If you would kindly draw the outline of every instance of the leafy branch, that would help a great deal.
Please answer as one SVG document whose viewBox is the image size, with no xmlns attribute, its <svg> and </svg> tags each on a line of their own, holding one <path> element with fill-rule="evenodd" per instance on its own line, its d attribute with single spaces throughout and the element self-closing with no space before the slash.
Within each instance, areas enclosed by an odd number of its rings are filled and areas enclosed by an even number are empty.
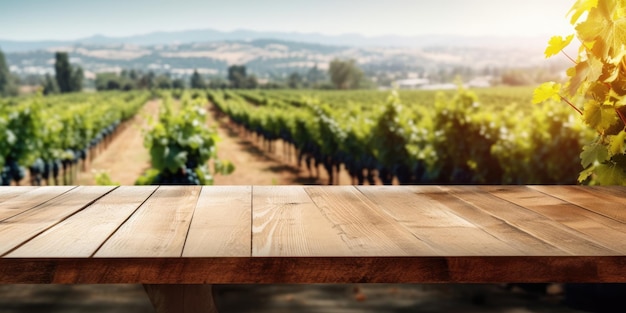
<svg viewBox="0 0 626 313">
<path fill-rule="evenodd" d="M 533 102 L 538 103 L 551 100 L 565 102 L 577 111 L 588 126 L 597 131 L 599 138 L 585 147 L 581 156 L 584 169 L 579 177 L 579 181 L 603 184 L 626 184 L 626 129 L 626 2 L 619 0 L 577 0 L 568 13 L 571 17 L 570 22 L 577 32 L 566 37 L 554 36 L 549 41 L 545 53 L 546 58 L 556 55 L 568 46 L 576 36 L 581 43 L 576 60 L 566 55 L 575 64 L 567 70 L 568 81 L 563 85 L 553 82 L 545 82 L 534 91 Z M 574 104 L 582 105 L 582 110 Z M 564 91 L 568 96 L 563 96 Z"/>
</svg>

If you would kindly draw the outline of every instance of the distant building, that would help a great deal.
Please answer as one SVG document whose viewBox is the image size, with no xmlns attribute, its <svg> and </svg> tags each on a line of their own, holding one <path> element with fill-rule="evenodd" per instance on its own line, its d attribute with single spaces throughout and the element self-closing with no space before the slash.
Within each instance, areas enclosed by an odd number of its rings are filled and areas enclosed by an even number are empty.
<svg viewBox="0 0 626 313">
<path fill-rule="evenodd" d="M 480 76 L 474 78 L 467 83 L 467 87 L 472 88 L 480 88 L 491 87 L 491 82 L 494 78 L 490 76 Z"/>
<path fill-rule="evenodd" d="M 407 79 L 399 80 L 395 81 L 395 85 L 400 89 L 420 89 L 424 87 L 425 86 L 430 84 L 430 80 L 425 78 L 410 78 L 412 79 Z"/>
</svg>

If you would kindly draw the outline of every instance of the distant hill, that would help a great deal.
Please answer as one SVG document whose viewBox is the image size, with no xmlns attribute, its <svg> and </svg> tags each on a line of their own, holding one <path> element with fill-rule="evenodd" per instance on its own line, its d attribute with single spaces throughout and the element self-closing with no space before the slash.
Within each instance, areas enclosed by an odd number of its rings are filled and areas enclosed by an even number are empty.
<svg viewBox="0 0 626 313">
<path fill-rule="evenodd" d="M 194 30 L 178 32 L 159 32 L 135 36 L 115 38 L 98 35 L 73 41 L 40 41 L 34 42 L 0 41 L 0 47 L 5 53 L 11 71 L 21 76 L 53 73 L 54 51 L 69 51 L 71 62 L 84 68 L 89 79 L 99 72 L 118 72 L 124 69 L 134 69 L 159 73 L 168 73 L 176 77 L 186 77 L 196 70 L 205 75 L 226 76 L 228 66 L 235 64 L 246 65 L 249 72 L 262 79 L 284 79 L 292 72 L 305 73 L 315 66 L 325 73 L 329 62 L 335 58 L 355 59 L 360 67 L 371 77 L 376 77 L 377 82 L 422 76 L 443 75 L 451 76 L 471 72 L 475 75 L 488 75 L 496 68 L 515 68 L 546 65 L 543 55 L 544 38 L 517 38 L 438 36 L 403 37 L 395 36 L 366 37 L 354 34 L 335 36 L 280 32 L 259 32 L 243 30 L 228 32 L 209 30 Z"/>
<path fill-rule="evenodd" d="M 0 48 L 5 52 L 21 52 L 47 48 L 55 46 L 80 44 L 91 45 L 130 44 L 145 46 L 164 44 L 179 44 L 201 42 L 239 41 L 250 41 L 262 39 L 270 39 L 320 44 L 362 47 L 416 47 L 445 46 L 468 47 L 487 46 L 510 47 L 515 46 L 544 45 L 548 38 L 538 37 L 475 37 L 426 35 L 422 36 L 396 36 L 392 35 L 369 37 L 357 34 L 327 35 L 316 33 L 276 32 L 266 32 L 246 30 L 220 31 L 209 29 L 201 30 L 194 30 L 170 32 L 155 32 L 146 34 L 124 37 L 109 37 L 100 35 L 69 41 L 12 41 L 0 39 Z"/>
</svg>

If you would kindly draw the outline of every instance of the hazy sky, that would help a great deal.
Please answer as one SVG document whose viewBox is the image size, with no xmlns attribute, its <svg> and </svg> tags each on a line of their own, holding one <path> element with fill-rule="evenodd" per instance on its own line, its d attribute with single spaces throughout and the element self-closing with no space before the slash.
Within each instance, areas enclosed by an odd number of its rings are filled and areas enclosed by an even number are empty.
<svg viewBox="0 0 626 313">
<path fill-rule="evenodd" d="M 567 22 L 566 15 L 575 0 L 313 0 L 304 1 L 296 0 L 84 0 L 0 0 L 0 39 L 27 40 L 56 39 L 74 39 L 100 34 L 111 36 L 124 36 L 159 31 L 169 31 L 210 28 L 220 30 L 250 29 L 263 31 L 312 32 L 328 34 L 359 33 L 368 36 L 388 34 L 402 35 L 441 34 L 470 35 L 551 35 L 572 33 L 573 29 Z"/>
</svg>

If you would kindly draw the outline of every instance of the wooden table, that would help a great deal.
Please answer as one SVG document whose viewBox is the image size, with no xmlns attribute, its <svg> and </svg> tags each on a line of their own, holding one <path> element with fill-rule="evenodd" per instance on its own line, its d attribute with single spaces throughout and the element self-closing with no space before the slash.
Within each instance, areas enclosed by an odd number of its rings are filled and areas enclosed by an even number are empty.
<svg viewBox="0 0 626 313">
<path fill-rule="evenodd" d="M 193 306 L 213 310 L 211 298 L 206 296 L 211 284 L 232 283 L 365 283 L 470 282 L 626 282 L 626 187 L 534 186 L 333 186 L 127 186 L 117 187 L 58 186 L 54 187 L 0 187 L 0 283 L 51 283 L 74 284 L 143 283 L 158 311 L 181 311 L 180 306 L 191 312 Z"/>
</svg>

